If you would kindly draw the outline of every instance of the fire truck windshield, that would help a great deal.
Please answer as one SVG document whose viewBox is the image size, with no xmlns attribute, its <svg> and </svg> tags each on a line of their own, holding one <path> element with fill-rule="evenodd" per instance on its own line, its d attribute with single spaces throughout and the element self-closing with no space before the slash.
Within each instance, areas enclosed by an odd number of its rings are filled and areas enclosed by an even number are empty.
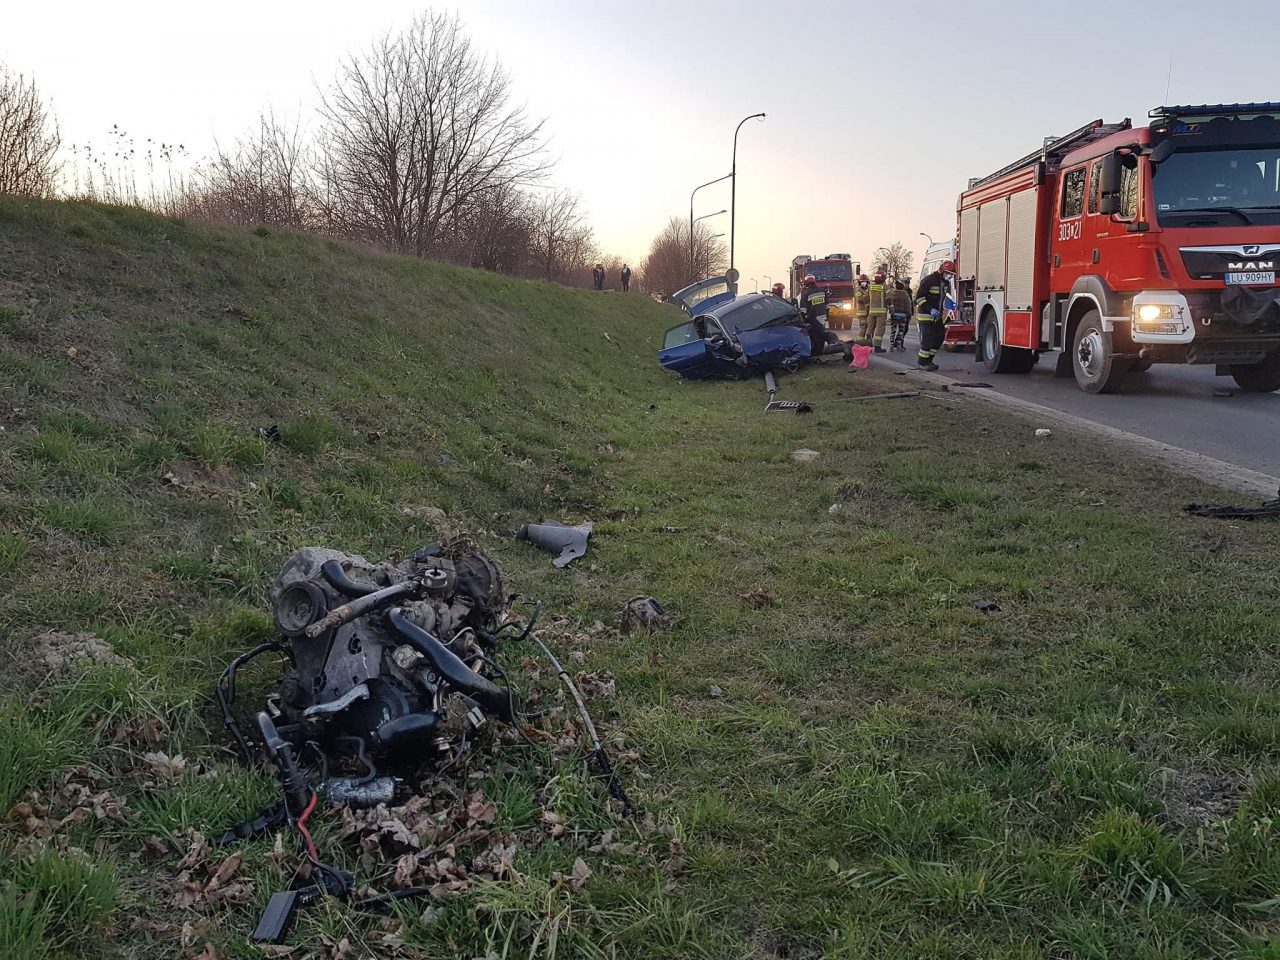
<svg viewBox="0 0 1280 960">
<path fill-rule="evenodd" d="M 836 261 L 812 261 L 804 267 L 806 275 L 813 275 L 816 281 L 820 283 L 829 282 L 850 282 L 852 278 L 852 266 L 850 261 L 840 260 Z"/>
<path fill-rule="evenodd" d="M 1251 223 L 1252 219 L 1238 211 L 1254 209 L 1280 209 L 1280 146 L 1274 145 L 1267 147 L 1200 150 L 1178 150 L 1153 169 L 1152 181 L 1155 210 L 1161 221 L 1179 221 L 1183 215 L 1219 212 Z"/>
</svg>

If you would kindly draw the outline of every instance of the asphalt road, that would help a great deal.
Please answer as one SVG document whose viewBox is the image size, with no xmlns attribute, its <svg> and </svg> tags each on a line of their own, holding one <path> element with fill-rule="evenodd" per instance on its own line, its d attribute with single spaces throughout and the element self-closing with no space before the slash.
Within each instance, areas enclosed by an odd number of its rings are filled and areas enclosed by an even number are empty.
<svg viewBox="0 0 1280 960">
<path fill-rule="evenodd" d="M 1073 378 L 1055 378 L 1056 353 L 1046 355 L 1028 375 L 990 375 L 970 351 L 938 353 L 939 374 L 954 376 L 959 381 L 989 382 L 998 391 L 1089 420 L 1264 473 L 1280 477 L 1280 393 L 1250 394 L 1237 390 L 1233 378 L 1215 376 L 1213 367 L 1157 364 L 1147 372 L 1130 374 L 1119 393 L 1095 396 L 1079 390 Z M 908 352 L 877 355 L 872 360 L 915 366 L 917 343 L 913 335 L 907 340 Z M 1215 388 L 1235 391 L 1231 397 L 1214 397 Z"/>
</svg>

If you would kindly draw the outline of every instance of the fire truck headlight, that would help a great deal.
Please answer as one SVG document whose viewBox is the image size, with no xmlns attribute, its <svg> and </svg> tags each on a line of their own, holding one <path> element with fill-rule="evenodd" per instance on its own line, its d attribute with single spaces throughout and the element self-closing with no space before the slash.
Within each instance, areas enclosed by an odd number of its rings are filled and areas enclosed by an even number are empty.
<svg viewBox="0 0 1280 960">
<path fill-rule="evenodd" d="M 1139 343 L 1189 343 L 1194 339 L 1195 331 L 1190 321 L 1191 311 L 1185 297 L 1175 291 L 1143 291 L 1134 297 L 1131 314 L 1133 339 Z"/>
</svg>

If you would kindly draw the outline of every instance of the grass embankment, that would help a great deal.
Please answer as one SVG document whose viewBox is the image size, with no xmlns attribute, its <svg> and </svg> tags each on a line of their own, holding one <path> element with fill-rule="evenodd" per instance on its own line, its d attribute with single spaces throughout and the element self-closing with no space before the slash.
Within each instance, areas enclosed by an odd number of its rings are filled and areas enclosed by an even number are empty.
<svg viewBox="0 0 1280 960">
<path fill-rule="evenodd" d="M 298 544 L 321 543 L 378 558 L 432 538 L 430 506 L 483 539 L 518 590 L 566 617 L 555 639 L 585 654 L 584 669 L 616 677 L 618 696 L 594 706 L 627 753 L 624 776 L 656 827 L 613 822 L 576 765 L 505 746 L 464 785 L 498 803 L 493 830 L 516 839 L 516 879 L 490 880 L 382 926 L 334 907 L 307 913 L 292 940 L 329 953 L 442 956 L 1150 958 L 1280 956 L 1268 940 L 1280 913 L 1280 782 L 1275 609 L 1277 528 L 1186 519 L 1178 508 L 1207 491 L 1060 436 L 1037 442 L 1029 426 L 962 402 L 821 403 L 813 416 L 763 415 L 758 384 L 677 384 L 656 368 L 652 351 L 673 313 L 640 297 L 590 295 L 283 235 L 204 230 L 126 210 L 0 200 L 0 482 L 0 630 L 8 660 L 0 698 L 0 940 L 14 957 L 111 956 L 258 955 L 245 939 L 269 893 L 289 880 L 291 844 L 247 843 L 216 897 L 209 887 L 226 854 L 192 851 L 191 829 L 211 836 L 274 796 L 273 778 L 229 761 L 208 692 L 228 657 L 271 633 L 263 596 L 278 563 Z M 562 573 L 541 552 L 486 534 L 538 516 L 597 522 L 589 556 Z M 640 592 L 658 596 L 679 619 L 672 633 L 631 637 L 588 627 Z M 785 396 L 817 400 L 896 387 L 902 379 L 831 368 L 784 380 Z M 112 650 L 69 676 L 33 659 L 33 644 L 49 631 L 97 634 Z M 395 859 L 365 858 L 328 813 L 321 843 L 375 886 L 391 886 Z M 564 881 L 580 856 L 592 872 L 585 884 Z M 256 430 L 277 422 L 285 442 L 264 443 Z M 790 461 L 800 446 L 821 452 L 814 465 Z M 998 601 L 1000 614 L 976 612 L 976 599 Z"/>
</svg>

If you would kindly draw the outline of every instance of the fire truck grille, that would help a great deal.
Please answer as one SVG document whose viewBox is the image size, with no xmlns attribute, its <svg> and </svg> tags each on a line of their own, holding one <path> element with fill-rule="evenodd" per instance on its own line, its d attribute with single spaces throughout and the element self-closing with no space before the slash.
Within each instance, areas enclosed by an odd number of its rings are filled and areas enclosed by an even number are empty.
<svg viewBox="0 0 1280 960">
<path fill-rule="evenodd" d="M 1220 279 L 1228 272 L 1274 271 L 1276 263 L 1280 263 L 1280 247 L 1275 246 L 1243 245 L 1244 246 L 1190 247 L 1181 249 L 1184 266 L 1192 279 L 1207 280 Z"/>
</svg>

